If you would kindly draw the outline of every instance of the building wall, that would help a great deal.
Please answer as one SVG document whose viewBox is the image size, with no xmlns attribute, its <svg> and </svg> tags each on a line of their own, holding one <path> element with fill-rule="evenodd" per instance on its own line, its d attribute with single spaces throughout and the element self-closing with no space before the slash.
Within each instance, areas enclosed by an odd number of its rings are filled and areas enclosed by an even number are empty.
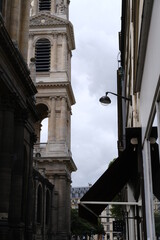
<svg viewBox="0 0 160 240">
<path fill-rule="evenodd" d="M 33 202 L 32 198 L 33 194 L 33 184 L 32 179 L 33 165 L 33 146 L 35 139 L 34 124 L 38 119 L 38 115 L 35 106 L 34 96 L 37 91 L 30 77 L 30 74 L 25 61 L 26 57 L 28 28 L 29 14 L 29 10 L 28 1 L 23 1 L 23 5 L 19 3 L 22 1 L 16 1 L 1 1 L 1 5 L 2 15 L 0 15 L 0 160 L 0 179 L 1 183 L 0 188 L 0 239 L 4 240 L 13 239 L 32 239 L 32 214 L 33 210 L 32 206 Z"/>
<path fill-rule="evenodd" d="M 139 127 L 142 133 L 141 138 L 138 143 L 141 150 L 140 151 L 139 163 L 141 166 L 142 171 L 140 171 L 141 177 L 143 180 L 140 186 L 141 189 L 139 199 L 142 200 L 142 208 L 139 207 L 140 215 L 142 212 L 143 223 L 139 230 L 140 232 L 137 236 L 141 239 L 156 239 L 155 232 L 154 209 L 154 199 L 153 194 L 155 191 L 154 181 L 155 173 L 153 174 L 152 146 L 158 142 L 159 136 L 159 50 L 160 52 L 159 41 L 160 33 L 156 27 L 159 21 L 159 12 L 160 6 L 159 1 L 122 1 L 123 8 L 122 27 L 122 42 L 121 46 L 122 60 L 122 66 L 124 74 L 121 80 L 124 83 L 122 92 L 127 96 L 132 95 L 132 104 L 124 103 L 123 108 L 125 108 L 124 116 L 125 122 L 125 127 L 130 127 L 132 128 Z M 134 197 L 133 187 L 128 183 L 128 199 Z M 136 239 L 134 229 L 138 225 L 131 226 L 130 238 Z M 152 136 L 153 126 L 157 126 L 158 138 Z M 157 176 L 157 186 L 159 183 L 159 179 Z"/>
</svg>

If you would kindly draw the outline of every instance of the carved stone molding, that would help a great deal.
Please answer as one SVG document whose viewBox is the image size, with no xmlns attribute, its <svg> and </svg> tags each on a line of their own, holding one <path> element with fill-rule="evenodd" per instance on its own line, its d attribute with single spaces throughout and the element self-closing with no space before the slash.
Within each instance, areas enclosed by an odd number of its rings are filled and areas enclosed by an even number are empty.
<svg viewBox="0 0 160 240">
<path fill-rule="evenodd" d="M 51 16 L 50 14 L 44 13 L 40 13 L 42 14 L 39 14 L 35 16 L 30 19 L 30 26 L 45 26 L 50 25 L 48 26 L 53 25 L 65 25 L 69 23 L 70 22 L 64 19 L 62 19 L 56 16 Z"/>
</svg>

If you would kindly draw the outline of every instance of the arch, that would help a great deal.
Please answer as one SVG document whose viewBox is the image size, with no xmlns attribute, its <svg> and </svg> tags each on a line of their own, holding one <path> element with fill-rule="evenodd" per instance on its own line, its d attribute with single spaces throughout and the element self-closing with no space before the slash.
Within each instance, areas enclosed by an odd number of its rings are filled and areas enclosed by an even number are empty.
<svg viewBox="0 0 160 240">
<path fill-rule="evenodd" d="M 43 103 L 38 103 L 36 106 L 39 116 L 39 118 L 42 122 L 43 119 L 48 117 L 48 114 L 49 110 L 47 105 Z"/>
<path fill-rule="evenodd" d="M 54 44 L 53 39 L 51 36 L 47 35 L 42 35 L 38 36 L 34 36 L 33 45 L 34 48 L 36 46 L 36 42 L 41 39 L 45 39 L 43 38 L 48 39 L 48 41 L 50 41 L 51 46 Z"/>
<path fill-rule="evenodd" d="M 50 11 L 51 9 L 51 0 L 39 0 L 39 11 Z"/>
<path fill-rule="evenodd" d="M 36 65 L 36 72 L 49 72 L 50 70 L 50 61 L 51 49 L 51 45 L 50 41 L 46 38 L 41 38 L 36 42 L 35 49 L 35 57 L 36 63 L 35 61 Z"/>
<path fill-rule="evenodd" d="M 41 223 L 42 222 L 43 214 L 43 195 L 42 186 L 39 184 L 37 192 L 37 223 Z"/>
<path fill-rule="evenodd" d="M 37 137 L 37 142 L 40 143 L 42 139 L 43 142 L 47 142 L 48 138 L 48 111 L 49 113 L 48 108 L 48 106 L 46 104 L 42 103 L 38 103 L 36 107 L 38 112 L 40 121 L 38 121 L 35 125 L 35 129 Z"/>
</svg>

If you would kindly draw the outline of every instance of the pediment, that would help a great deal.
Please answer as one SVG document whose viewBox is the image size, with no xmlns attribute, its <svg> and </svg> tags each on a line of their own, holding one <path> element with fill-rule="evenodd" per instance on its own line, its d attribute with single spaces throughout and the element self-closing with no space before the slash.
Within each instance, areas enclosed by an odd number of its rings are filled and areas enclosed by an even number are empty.
<svg viewBox="0 0 160 240">
<path fill-rule="evenodd" d="M 61 25 L 65 25 L 69 23 L 70 22 L 66 20 L 58 17 L 56 16 L 52 16 L 49 14 L 43 13 L 41 13 L 37 15 L 30 18 L 30 26 L 50 26 Z"/>
</svg>

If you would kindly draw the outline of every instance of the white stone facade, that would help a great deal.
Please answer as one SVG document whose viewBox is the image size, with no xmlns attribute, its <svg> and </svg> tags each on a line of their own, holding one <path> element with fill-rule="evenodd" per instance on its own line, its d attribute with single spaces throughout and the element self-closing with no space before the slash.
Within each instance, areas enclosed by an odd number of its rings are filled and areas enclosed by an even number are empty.
<svg viewBox="0 0 160 240">
<path fill-rule="evenodd" d="M 71 106 L 75 104 L 75 100 L 71 84 L 71 60 L 72 52 L 75 48 L 74 35 L 73 27 L 69 19 L 69 1 L 64 0 L 60 1 L 49 0 L 43 3 L 42 1 L 35 0 L 31 1 L 29 41 L 28 60 L 28 65 L 31 66 L 31 75 L 33 76 L 37 91 L 36 99 L 37 109 L 40 115 L 40 121 L 36 125 L 37 142 L 34 149 L 35 165 L 38 170 L 54 185 L 53 204 L 55 210 L 52 216 L 53 223 L 52 228 L 55 239 L 68 239 L 70 235 L 70 195 L 71 173 L 77 169 L 72 158 L 71 149 L 71 141 L 70 137 L 71 133 Z M 48 137 L 47 142 L 42 144 L 40 141 L 41 125 L 41 121 L 46 118 L 48 118 Z M 43 43 L 47 44 L 47 48 L 43 50 Z M 39 69 L 38 68 L 38 60 L 40 62 Z M 45 67 L 47 63 L 48 71 Z M 37 54 L 39 54 L 39 60 L 38 59 Z M 36 46 L 40 46 L 40 49 Z M 45 70 L 42 70 L 43 66 Z"/>
</svg>

